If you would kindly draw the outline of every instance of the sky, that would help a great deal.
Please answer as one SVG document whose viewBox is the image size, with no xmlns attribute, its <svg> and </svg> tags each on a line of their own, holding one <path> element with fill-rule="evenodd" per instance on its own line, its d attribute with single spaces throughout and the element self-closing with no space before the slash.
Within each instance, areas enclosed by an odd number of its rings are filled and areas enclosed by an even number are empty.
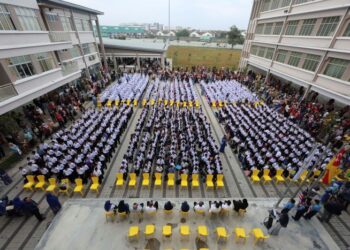
<svg viewBox="0 0 350 250">
<path fill-rule="evenodd" d="M 253 0 L 171 0 L 170 25 L 173 28 L 177 26 L 188 27 L 203 30 L 228 30 L 232 25 L 236 25 L 239 29 L 246 29 L 247 27 Z M 158 22 L 168 26 L 168 0 L 65 0 L 101 11 L 105 14 L 99 17 L 100 21 L 100 25 L 118 25 L 122 23 L 149 23 Z"/>
</svg>

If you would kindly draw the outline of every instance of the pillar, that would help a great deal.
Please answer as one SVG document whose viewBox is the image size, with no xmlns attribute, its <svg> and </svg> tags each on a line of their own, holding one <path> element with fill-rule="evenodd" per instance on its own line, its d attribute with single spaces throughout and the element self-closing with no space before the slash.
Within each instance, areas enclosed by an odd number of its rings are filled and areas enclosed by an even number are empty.
<svg viewBox="0 0 350 250">
<path fill-rule="evenodd" d="M 137 66 L 139 70 L 141 69 L 140 60 L 140 58 L 138 54 L 136 55 L 137 57 Z"/>
<path fill-rule="evenodd" d="M 116 72 L 118 67 L 117 63 L 117 59 L 115 55 L 113 55 L 113 61 L 114 69 Z"/>
<path fill-rule="evenodd" d="M 103 41 L 100 30 L 99 21 L 98 16 L 96 16 L 96 28 L 98 35 L 100 47 L 102 55 L 102 56 L 104 63 L 104 70 L 105 72 L 108 71 L 108 68 L 106 55 Z"/>
<path fill-rule="evenodd" d="M 165 68 L 165 57 L 164 52 L 161 57 L 161 65 L 164 70 Z"/>
</svg>

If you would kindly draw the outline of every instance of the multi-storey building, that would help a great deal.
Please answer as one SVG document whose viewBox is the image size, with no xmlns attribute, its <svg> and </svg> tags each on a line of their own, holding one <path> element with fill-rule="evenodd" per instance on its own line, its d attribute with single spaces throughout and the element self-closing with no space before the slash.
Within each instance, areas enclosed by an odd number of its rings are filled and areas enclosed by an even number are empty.
<svg viewBox="0 0 350 250">
<path fill-rule="evenodd" d="M 98 11 L 64 1 L 58 0 L 0 0 L 0 115 L 29 102 L 34 99 L 59 87 L 77 80 L 81 77 L 88 76 L 101 66 L 98 49 L 93 31 L 93 21 L 99 28 L 97 15 L 104 14 Z M 103 44 L 101 53 L 104 54 Z"/>
<path fill-rule="evenodd" d="M 350 104 L 350 0 L 254 0 L 245 42 L 242 53 L 240 64 L 240 69 L 248 67 L 267 75 L 267 79 L 272 75 L 277 78 L 303 86 L 309 91 L 313 90 L 327 97 L 333 98 L 345 104 Z"/>
</svg>

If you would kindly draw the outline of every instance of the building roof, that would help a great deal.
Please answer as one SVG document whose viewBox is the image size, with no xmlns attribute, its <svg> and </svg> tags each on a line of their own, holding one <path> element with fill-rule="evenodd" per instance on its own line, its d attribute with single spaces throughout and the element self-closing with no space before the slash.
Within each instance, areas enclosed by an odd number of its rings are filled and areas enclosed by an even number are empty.
<svg viewBox="0 0 350 250">
<path fill-rule="evenodd" d="M 104 34 L 104 36 L 109 36 L 109 34 L 113 34 L 132 33 L 144 33 L 145 31 L 145 29 L 141 27 L 137 27 L 121 26 L 110 26 L 100 25 L 100 29 L 102 34 Z"/>
<path fill-rule="evenodd" d="M 64 7 L 69 7 L 78 10 L 91 13 L 92 14 L 101 15 L 105 14 L 103 12 L 96 10 L 83 6 L 76 4 L 61 0 L 37 0 L 38 3 L 45 3 L 49 4 L 58 5 Z"/>
<path fill-rule="evenodd" d="M 128 50 L 139 50 L 151 52 L 165 52 L 167 49 L 167 45 L 166 43 L 158 42 L 152 42 L 146 41 L 142 39 L 128 40 L 113 39 L 107 38 L 103 38 L 104 47 L 107 48 L 130 49 Z"/>
</svg>

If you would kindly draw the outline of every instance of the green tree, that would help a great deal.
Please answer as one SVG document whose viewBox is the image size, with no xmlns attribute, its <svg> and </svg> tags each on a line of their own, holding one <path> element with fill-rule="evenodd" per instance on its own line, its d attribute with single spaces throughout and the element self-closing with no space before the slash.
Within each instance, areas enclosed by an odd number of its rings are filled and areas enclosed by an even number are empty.
<svg viewBox="0 0 350 250">
<path fill-rule="evenodd" d="M 181 30 L 177 32 L 176 33 L 176 37 L 179 37 L 177 38 L 182 37 L 189 37 L 190 33 L 187 29 L 182 29 L 184 30 Z"/>
<path fill-rule="evenodd" d="M 232 48 L 237 44 L 243 44 L 244 40 L 244 37 L 242 35 L 240 30 L 234 25 L 229 29 L 231 30 L 227 33 L 228 35 L 228 43 L 231 44 Z"/>
</svg>

